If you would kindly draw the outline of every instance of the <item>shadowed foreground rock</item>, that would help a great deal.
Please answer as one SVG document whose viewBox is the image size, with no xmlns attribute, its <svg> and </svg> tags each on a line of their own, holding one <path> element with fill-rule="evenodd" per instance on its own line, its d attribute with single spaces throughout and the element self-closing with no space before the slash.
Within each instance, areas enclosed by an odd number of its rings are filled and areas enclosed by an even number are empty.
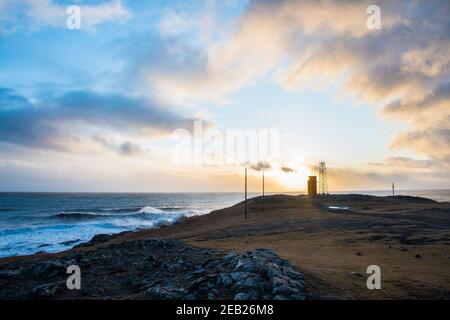
<svg viewBox="0 0 450 320">
<path fill-rule="evenodd" d="M 245 254 L 192 247 L 180 241 L 172 240 L 149 239 L 129 241 L 117 244 L 106 244 L 93 250 L 78 250 L 56 259 L 38 259 L 20 260 L 0 265 L 0 299 L 155 299 L 159 300 L 174 299 L 196 300 L 201 299 L 234 299 L 241 300 L 264 299 L 292 299 L 301 300 L 305 298 L 303 276 L 293 269 L 289 262 L 280 258 L 272 251 L 265 249 L 256 249 Z M 66 286 L 66 268 L 74 263 L 81 268 L 81 290 L 68 290 Z"/>
</svg>

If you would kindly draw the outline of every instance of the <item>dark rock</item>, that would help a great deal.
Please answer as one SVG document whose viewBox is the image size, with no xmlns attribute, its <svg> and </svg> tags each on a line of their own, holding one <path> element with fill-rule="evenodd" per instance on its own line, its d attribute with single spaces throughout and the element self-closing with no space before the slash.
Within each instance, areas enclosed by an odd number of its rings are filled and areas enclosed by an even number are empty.
<svg viewBox="0 0 450 320">
<path fill-rule="evenodd" d="M 19 269 L 15 270 L 0 270 L 0 277 L 8 278 L 15 277 L 19 276 L 21 274 L 21 270 L 17 270 Z"/>
<path fill-rule="evenodd" d="M 66 261 L 74 260 L 76 263 L 74 264 L 80 263 L 84 256 L 84 253 L 82 252 L 77 252 L 79 253 L 74 253 L 70 254 L 65 257 Z M 70 265 L 72 263 L 67 263 L 67 265 Z"/>
<path fill-rule="evenodd" d="M 213 280 L 213 279 L 217 278 L 217 274 L 209 274 L 204 276 L 203 276 L 199 278 L 193 282 L 192 283 L 190 287 L 190 289 L 194 289 L 200 285 L 201 284 L 207 281 Z"/>
<path fill-rule="evenodd" d="M 187 291 L 183 288 L 178 288 L 171 284 L 169 284 L 165 286 L 157 285 L 147 290 L 146 294 L 154 298 L 164 300 L 172 300 L 181 299 Z"/>
<path fill-rule="evenodd" d="M 421 258 L 421 255 L 420 254 L 416 254 L 415 257 L 416 258 Z"/>
<path fill-rule="evenodd" d="M 275 295 L 283 295 L 288 296 L 292 294 L 297 294 L 298 292 L 299 291 L 287 285 L 283 284 L 284 285 L 280 285 L 274 288 L 272 292 Z"/>
<path fill-rule="evenodd" d="M 233 282 L 232 278 L 228 275 L 224 273 L 220 274 L 219 273 L 217 280 L 219 285 L 222 285 L 224 287 L 228 287 L 232 285 L 233 283 Z"/>
<path fill-rule="evenodd" d="M 241 280 L 235 283 L 234 287 L 241 290 L 254 289 L 259 289 L 262 287 L 260 278 L 258 275 L 254 275 L 254 276 Z"/>
<path fill-rule="evenodd" d="M 289 278 L 286 277 L 281 275 L 282 276 L 276 276 L 271 278 L 270 280 L 272 288 L 274 288 L 278 286 L 285 285 L 289 285 Z"/>
<path fill-rule="evenodd" d="M 249 295 L 245 293 L 241 292 L 239 293 L 238 293 L 234 296 L 234 300 L 249 300 Z"/>
<path fill-rule="evenodd" d="M 178 240 L 172 240 L 154 239 L 150 239 L 148 240 L 147 240 L 150 246 L 158 248 L 170 248 L 183 245 L 183 242 L 182 242 Z"/>
<path fill-rule="evenodd" d="M 208 261 L 206 262 L 208 263 L 204 263 L 204 267 L 206 268 L 213 269 L 211 268 L 216 268 L 223 262 L 219 260 L 210 260 Z"/>
<path fill-rule="evenodd" d="M 234 270 L 237 270 L 247 272 L 254 272 L 255 270 L 255 266 L 251 259 L 247 258 L 248 257 L 244 257 L 242 258 L 238 258 L 233 260 L 234 264 Z"/>
<path fill-rule="evenodd" d="M 199 299 L 198 298 L 197 293 L 193 293 L 191 294 L 190 294 L 184 297 L 184 300 L 188 300 L 190 301 Z"/>
<path fill-rule="evenodd" d="M 282 275 L 281 270 L 279 266 L 271 262 L 269 262 L 269 263 L 265 265 L 264 269 L 263 269 L 266 275 L 266 276 L 270 278 L 280 276 Z"/>
<path fill-rule="evenodd" d="M 53 261 L 49 260 L 51 261 L 45 261 L 41 263 L 40 263 L 32 269 L 31 274 L 32 276 L 37 277 L 43 276 L 52 277 L 57 275 L 64 274 L 66 273 L 66 269 L 61 262 L 57 261 Z"/>
<path fill-rule="evenodd" d="M 230 261 L 237 257 L 238 255 L 238 253 L 234 251 L 232 251 L 223 258 L 224 261 Z"/>
<path fill-rule="evenodd" d="M 288 266 L 285 266 L 283 269 L 283 274 L 288 277 L 291 278 L 299 280 L 302 279 L 302 275 L 299 273 L 293 270 L 292 267 Z"/>
<path fill-rule="evenodd" d="M 205 295 L 205 294 L 207 295 L 212 291 L 214 287 L 214 283 L 210 281 L 206 281 L 208 282 L 203 282 L 202 284 L 198 285 L 196 289 L 199 294 Z"/>
<path fill-rule="evenodd" d="M 97 234 L 99 235 L 95 235 L 89 242 L 75 246 L 78 247 L 82 247 L 91 246 L 107 242 L 113 238 L 114 236 L 115 235 L 103 234 Z"/>
<path fill-rule="evenodd" d="M 362 252 L 357 252 L 356 255 L 358 256 L 362 256 Z"/>
<path fill-rule="evenodd" d="M 305 295 L 298 293 L 292 295 L 289 297 L 293 300 L 306 300 L 306 299 Z"/>
<path fill-rule="evenodd" d="M 240 281 L 247 278 L 252 274 L 248 272 L 232 272 L 234 273 L 230 273 L 229 276 L 233 281 Z"/>
<path fill-rule="evenodd" d="M 82 240 L 78 239 L 75 239 L 77 240 L 71 240 L 59 243 L 60 244 L 67 246 L 72 245 Z"/>
<path fill-rule="evenodd" d="M 192 273 L 193 276 L 198 276 L 203 274 L 207 271 L 202 267 L 197 266 L 197 269 L 194 271 Z"/>
<path fill-rule="evenodd" d="M 263 299 L 289 299 L 302 300 L 305 296 L 303 276 L 294 270 L 288 261 L 280 258 L 271 250 L 257 249 L 241 254 L 232 252 L 224 256 L 223 251 L 190 247 L 177 240 L 147 239 L 113 243 L 97 247 L 93 250 L 76 250 L 68 253 L 58 260 L 37 260 L 20 261 L 2 265 L 0 270 L 0 299 L 30 297 L 34 299 L 56 298 L 61 299 L 83 298 L 104 299 L 121 299 L 126 298 L 167 300 L 236 299 L 250 300 Z M 84 283 L 83 290 L 74 295 L 68 290 L 61 289 L 67 276 L 65 267 L 72 264 L 82 267 Z M 102 235 L 92 240 L 95 242 L 109 241 L 110 236 Z M 15 270 L 28 270 L 20 273 Z M 40 283 L 48 284 L 35 286 Z"/>
<path fill-rule="evenodd" d="M 179 263 L 175 263 L 168 265 L 168 266 L 167 270 L 172 272 L 176 272 L 180 270 L 181 268 L 181 264 Z"/>
<path fill-rule="evenodd" d="M 273 300 L 290 300 L 290 299 L 282 295 L 277 295 L 273 297 Z"/>
<path fill-rule="evenodd" d="M 51 283 L 49 284 L 45 284 L 34 287 L 29 297 L 31 299 L 42 299 L 49 298 L 55 295 L 57 291 L 61 284 L 59 283 Z"/>
</svg>

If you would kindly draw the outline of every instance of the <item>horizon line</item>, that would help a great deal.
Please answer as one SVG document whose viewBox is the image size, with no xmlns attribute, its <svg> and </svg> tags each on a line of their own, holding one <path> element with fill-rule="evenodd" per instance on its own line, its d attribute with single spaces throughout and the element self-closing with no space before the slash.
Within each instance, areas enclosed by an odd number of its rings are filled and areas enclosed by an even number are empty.
<svg viewBox="0 0 450 320">
<path fill-rule="evenodd" d="M 0 193 L 44 193 L 65 194 L 74 193 L 97 194 L 207 194 L 234 193 L 238 194 L 240 193 L 244 193 L 244 191 L 196 191 L 192 192 L 184 191 L 4 191 L 0 190 Z M 385 191 L 390 193 L 391 189 L 353 189 L 351 190 L 334 190 L 328 193 L 331 194 L 336 193 L 353 192 L 380 192 Z M 427 188 L 425 189 L 396 189 L 396 192 L 401 191 L 446 191 L 450 190 L 450 188 Z M 294 194 L 307 194 L 306 190 L 302 191 L 269 191 L 264 193 L 269 194 L 287 194 L 285 193 Z M 250 193 L 262 193 L 262 191 L 247 191 Z"/>
</svg>

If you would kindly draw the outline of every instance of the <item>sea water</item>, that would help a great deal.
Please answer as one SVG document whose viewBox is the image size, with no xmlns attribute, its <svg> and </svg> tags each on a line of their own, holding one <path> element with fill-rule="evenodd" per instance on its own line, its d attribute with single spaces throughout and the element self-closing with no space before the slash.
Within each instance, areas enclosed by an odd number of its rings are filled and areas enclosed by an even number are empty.
<svg viewBox="0 0 450 320">
<path fill-rule="evenodd" d="M 75 245 L 89 241 L 95 234 L 111 234 L 145 228 L 154 228 L 173 223 L 184 217 L 206 214 L 213 210 L 231 206 L 243 200 L 243 195 L 238 193 L 150 193 L 146 194 L 84 193 L 0 193 L 0 257 L 31 254 L 41 251 L 56 252 L 71 248 Z"/>
<path fill-rule="evenodd" d="M 206 214 L 213 210 L 228 207 L 243 201 L 242 193 L 125 193 L 0 193 L 0 257 L 32 254 L 40 251 L 55 252 L 69 249 L 75 245 L 89 241 L 95 234 L 111 234 L 145 228 L 157 228 L 164 225 L 173 223 L 184 217 Z M 439 201 L 450 201 L 450 190 L 418 190 L 416 191 L 398 191 L 399 194 L 427 197 Z M 376 195 L 389 195 L 389 191 L 369 191 L 360 193 Z M 250 198 L 261 194 L 249 193 Z"/>
</svg>

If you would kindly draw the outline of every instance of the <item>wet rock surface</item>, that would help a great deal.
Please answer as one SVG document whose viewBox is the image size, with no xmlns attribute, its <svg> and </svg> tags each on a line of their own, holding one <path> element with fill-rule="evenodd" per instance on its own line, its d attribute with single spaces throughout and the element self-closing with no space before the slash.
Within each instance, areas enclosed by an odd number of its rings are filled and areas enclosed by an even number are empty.
<svg viewBox="0 0 450 320">
<path fill-rule="evenodd" d="M 0 265 L 0 299 L 150 299 L 165 300 L 180 299 L 187 300 L 220 299 L 253 300 L 258 299 L 301 300 L 305 299 L 305 285 L 302 275 L 294 270 L 288 261 L 281 259 L 272 251 L 265 249 L 257 249 L 243 254 L 218 250 L 192 247 L 180 241 L 172 240 L 149 239 L 131 241 L 114 244 L 104 244 L 92 250 L 71 252 L 60 258 L 39 260 L 33 259 L 16 261 Z M 69 290 L 66 285 L 66 280 L 70 275 L 65 273 L 67 267 L 75 264 L 81 268 L 81 290 Z M 106 240 L 106 237 L 96 237 L 95 242 Z"/>
</svg>

